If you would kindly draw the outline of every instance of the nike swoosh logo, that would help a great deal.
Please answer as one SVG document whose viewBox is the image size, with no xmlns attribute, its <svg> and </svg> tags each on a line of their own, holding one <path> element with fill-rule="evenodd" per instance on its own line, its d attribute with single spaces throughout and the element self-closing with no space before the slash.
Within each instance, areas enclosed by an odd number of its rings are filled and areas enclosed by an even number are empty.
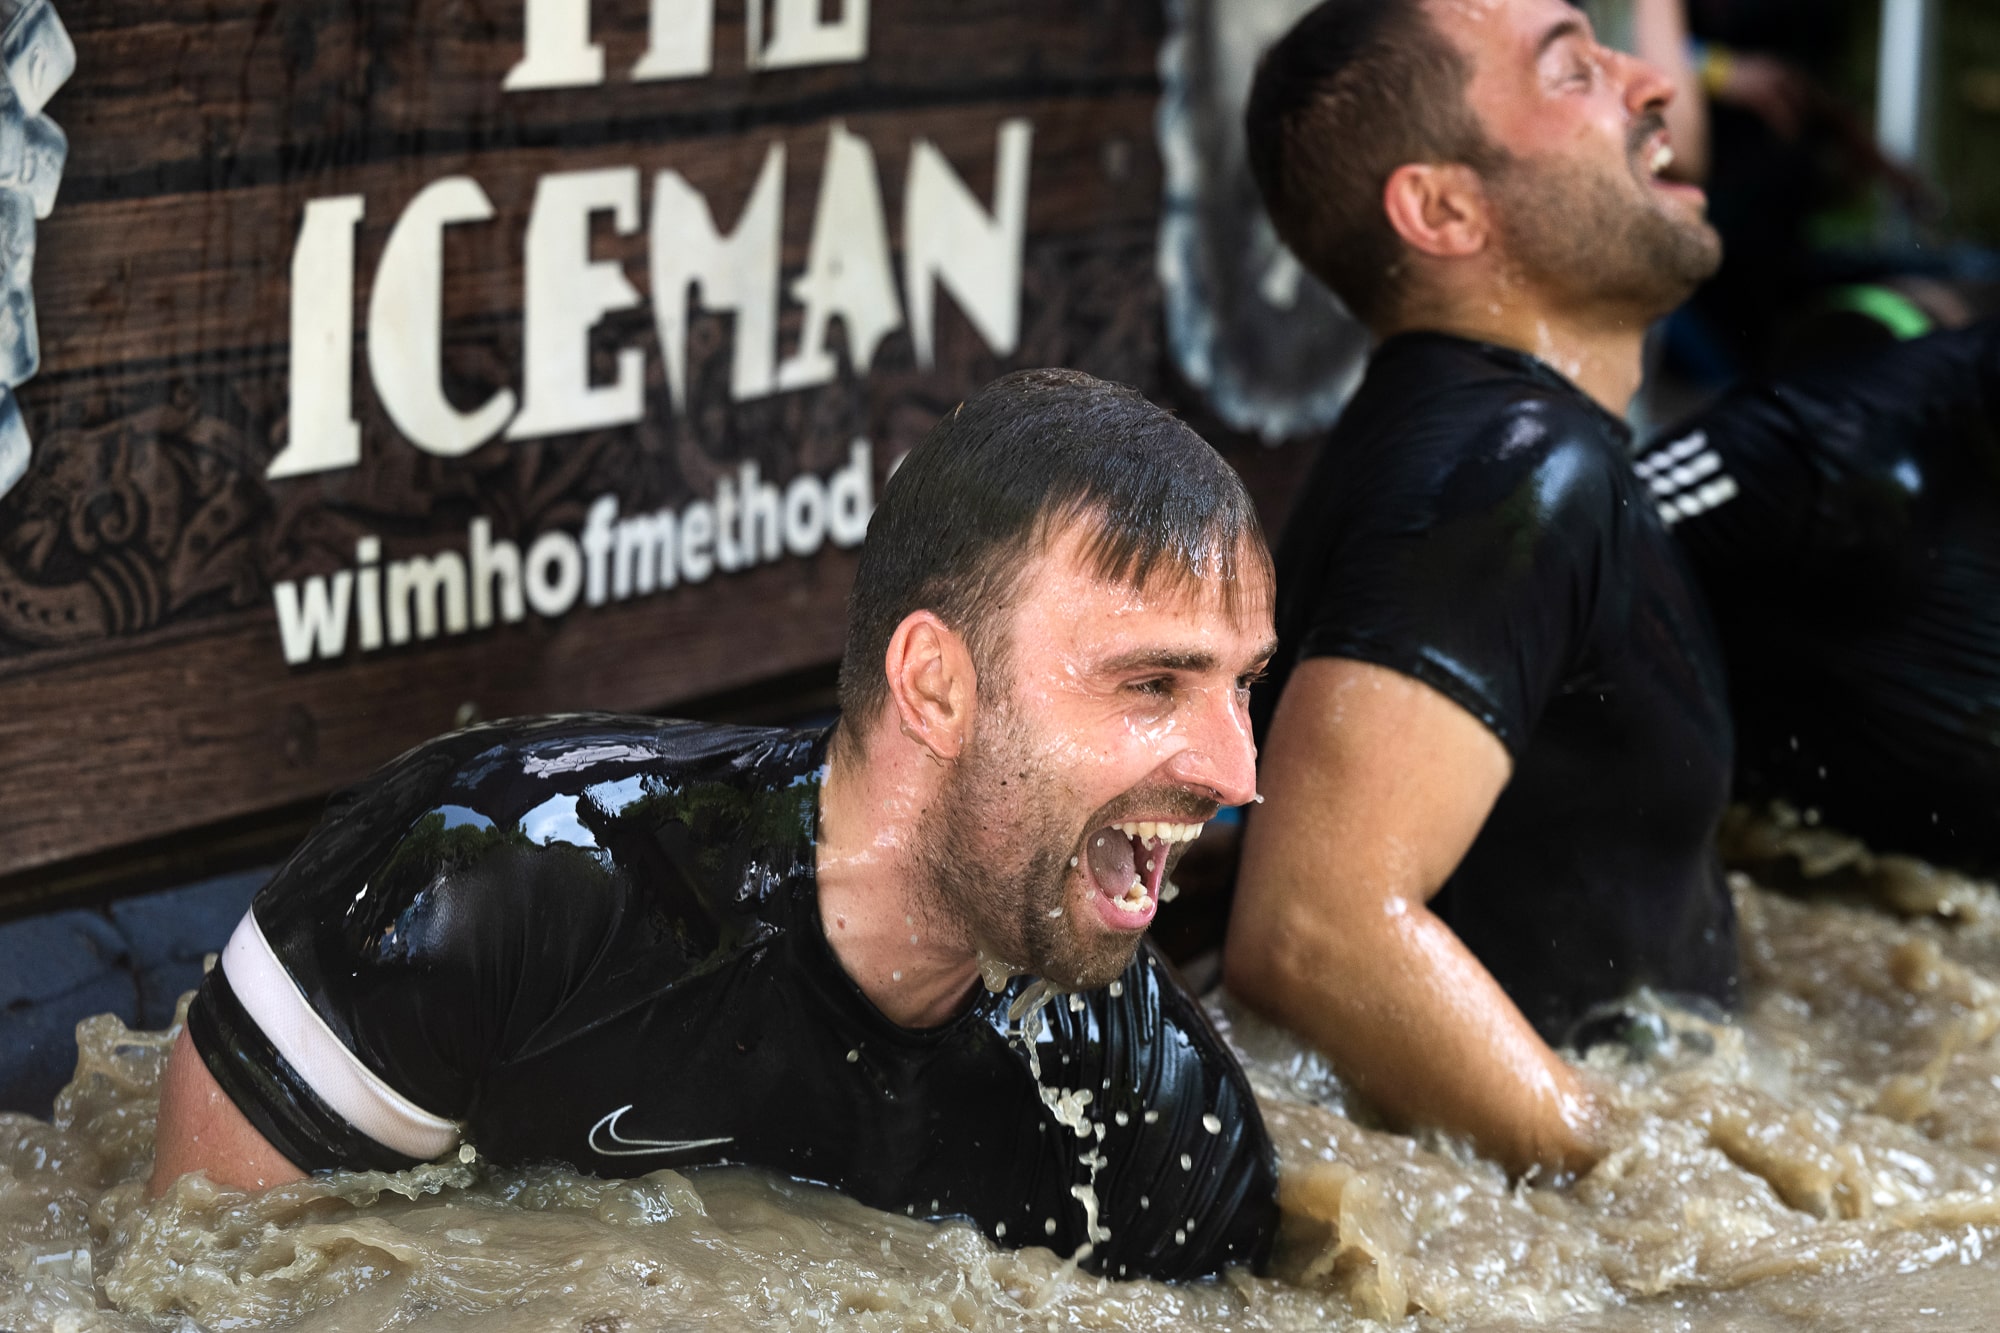
<svg viewBox="0 0 2000 1333">
<path fill-rule="evenodd" d="M 589 1147 L 600 1156 L 631 1156 L 683 1151 L 722 1145 L 732 1141 L 731 1137 L 724 1137 L 688 1140 L 664 1140 L 628 1139 L 618 1134 L 616 1127 L 619 1118 L 634 1108 L 629 1104 L 604 1115 L 593 1127 L 588 1138 Z"/>
</svg>

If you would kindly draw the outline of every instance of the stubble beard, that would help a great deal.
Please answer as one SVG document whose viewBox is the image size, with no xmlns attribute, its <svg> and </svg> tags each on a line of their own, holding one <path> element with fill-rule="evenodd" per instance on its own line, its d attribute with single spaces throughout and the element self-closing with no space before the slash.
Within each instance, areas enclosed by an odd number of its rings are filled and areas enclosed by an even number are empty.
<svg viewBox="0 0 2000 1333">
<path fill-rule="evenodd" d="M 1096 989 L 1121 975 L 1132 958 L 1139 938 L 1086 929 L 1068 906 L 1069 861 L 1084 832 L 1058 767 L 1035 745 L 1035 737 L 1017 712 L 1005 704 L 984 703 L 976 739 L 961 752 L 916 840 L 928 884 L 932 928 L 1014 971 L 1032 974 L 1068 990 Z"/>
<path fill-rule="evenodd" d="M 1652 187 L 1641 182 L 1635 167 L 1625 174 L 1607 175 L 1603 169 L 1572 160 L 1534 160 L 1510 157 L 1486 174 L 1510 255 L 1528 279 L 1585 307 L 1611 307 L 1632 311 L 1639 320 L 1651 321 L 1678 306 L 1718 269 L 1721 257 L 1720 237 L 1705 219 L 1675 212 L 1650 195 Z M 1635 146 L 1646 127 L 1643 123 L 1634 134 Z"/>
</svg>

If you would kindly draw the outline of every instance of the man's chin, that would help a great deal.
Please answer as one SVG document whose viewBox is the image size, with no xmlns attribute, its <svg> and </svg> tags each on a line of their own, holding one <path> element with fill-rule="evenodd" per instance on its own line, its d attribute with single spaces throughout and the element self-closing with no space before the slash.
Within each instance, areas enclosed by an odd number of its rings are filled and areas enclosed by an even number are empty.
<svg viewBox="0 0 2000 1333">
<path fill-rule="evenodd" d="M 1144 936 L 1141 932 L 1120 938 L 1108 938 L 1091 947 L 1074 942 L 1070 946 L 1043 958 L 1036 974 L 1066 991 L 1079 992 L 1101 989 L 1122 976 L 1130 965 Z"/>
<path fill-rule="evenodd" d="M 1682 304 L 1720 269 L 1723 247 L 1718 233 L 1704 218 L 1688 216 L 1679 210 L 1663 206 L 1656 209 L 1651 236 L 1635 243 L 1633 249 L 1646 257 L 1625 275 L 1632 286 L 1628 294 L 1635 303 L 1656 307 L 1656 316 L 1664 316 Z"/>
</svg>

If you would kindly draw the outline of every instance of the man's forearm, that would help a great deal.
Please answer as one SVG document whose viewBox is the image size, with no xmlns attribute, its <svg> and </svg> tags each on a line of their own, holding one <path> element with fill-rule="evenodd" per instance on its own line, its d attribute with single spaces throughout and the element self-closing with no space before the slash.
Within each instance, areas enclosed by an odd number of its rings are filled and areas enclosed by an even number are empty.
<svg viewBox="0 0 2000 1333">
<path fill-rule="evenodd" d="M 1513 1168 L 1583 1166 L 1590 1160 L 1591 1105 L 1576 1074 L 1543 1043 L 1488 971 L 1425 903 L 1460 863 L 1511 776 L 1511 762 L 1496 736 L 1462 707 L 1419 681 L 1373 664 L 1321 657 L 1303 662 L 1292 674 L 1271 725 L 1260 784 L 1267 799 L 1247 824 L 1227 947 L 1225 980 L 1234 992 L 1319 1046 L 1378 1105 L 1395 1115 L 1471 1135 L 1481 1148 Z"/>
<path fill-rule="evenodd" d="M 1549 1169 L 1583 1169 L 1596 1159 L 1596 1109 L 1578 1074 L 1542 1041 L 1497 983 L 1448 927 L 1424 907 L 1392 910 L 1363 929 L 1346 920 L 1339 935 L 1309 928 L 1293 932 L 1282 952 L 1257 967 L 1242 953 L 1233 953 L 1229 985 L 1255 1006 L 1277 1016 L 1327 1054 L 1370 1101 L 1396 1117 L 1468 1135 L 1487 1153 L 1517 1172 L 1537 1164 Z"/>
</svg>

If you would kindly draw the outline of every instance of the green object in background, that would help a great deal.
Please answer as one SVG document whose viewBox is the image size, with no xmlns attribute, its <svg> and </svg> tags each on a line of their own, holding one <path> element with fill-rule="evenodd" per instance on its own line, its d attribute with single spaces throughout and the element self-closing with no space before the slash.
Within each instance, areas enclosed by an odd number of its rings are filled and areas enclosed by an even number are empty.
<svg viewBox="0 0 2000 1333">
<path fill-rule="evenodd" d="M 1871 284 L 1840 287 L 1828 294 L 1826 305 L 1829 310 L 1856 313 L 1871 319 L 1885 328 L 1898 340 L 1909 340 L 1931 332 L 1935 326 L 1930 316 L 1905 295 L 1890 288 Z"/>
</svg>

